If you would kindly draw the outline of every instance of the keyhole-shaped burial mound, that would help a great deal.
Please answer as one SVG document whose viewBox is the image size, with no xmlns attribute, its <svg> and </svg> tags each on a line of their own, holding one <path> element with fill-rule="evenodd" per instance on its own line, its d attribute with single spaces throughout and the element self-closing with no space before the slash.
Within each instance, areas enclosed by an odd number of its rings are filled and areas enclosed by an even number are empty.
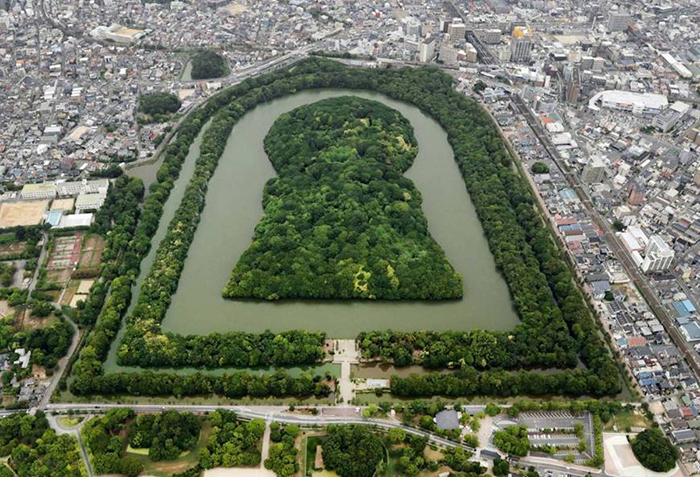
<svg viewBox="0 0 700 477">
<path fill-rule="evenodd" d="M 403 176 L 415 158 L 418 148 L 411 124 L 397 111 L 378 102 L 350 96 L 343 96 L 324 100 L 297 108 L 280 116 L 272 126 L 264 141 L 265 150 L 278 175 L 267 182 L 263 194 L 264 216 L 256 227 L 252 243 L 240 258 L 223 290 L 224 298 L 250 298 L 272 300 L 293 298 L 338 299 L 438 300 L 461 298 L 463 293 L 462 277 L 448 261 L 442 249 L 431 236 L 421 207 L 422 197 L 411 180 Z"/>
</svg>

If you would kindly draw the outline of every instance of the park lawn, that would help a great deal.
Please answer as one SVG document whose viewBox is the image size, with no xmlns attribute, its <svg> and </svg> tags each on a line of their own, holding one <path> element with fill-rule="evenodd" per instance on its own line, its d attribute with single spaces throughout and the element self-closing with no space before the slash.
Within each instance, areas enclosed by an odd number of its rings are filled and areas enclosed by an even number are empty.
<svg viewBox="0 0 700 477">
<path fill-rule="evenodd" d="M 75 427 L 83 421 L 83 417 L 59 417 L 58 420 L 61 426 L 65 427 L 66 428 L 70 428 Z"/>
<path fill-rule="evenodd" d="M 644 414 L 635 410 L 630 410 L 624 409 L 620 412 L 615 414 L 610 421 L 606 423 L 603 430 L 606 431 L 613 431 L 616 425 L 619 432 L 626 432 L 626 430 L 637 427 L 642 428 L 647 428 L 651 427 L 651 423 L 644 415 Z"/>
<path fill-rule="evenodd" d="M 199 441 L 193 449 L 184 452 L 177 458 L 173 460 L 154 462 L 148 456 L 148 449 L 135 449 L 130 446 L 127 447 L 127 454 L 136 458 L 142 462 L 144 466 L 143 474 L 158 477 L 168 477 L 174 474 L 182 472 L 198 463 L 200 449 L 205 446 L 212 432 L 211 423 L 206 420 L 202 425 Z"/>
</svg>

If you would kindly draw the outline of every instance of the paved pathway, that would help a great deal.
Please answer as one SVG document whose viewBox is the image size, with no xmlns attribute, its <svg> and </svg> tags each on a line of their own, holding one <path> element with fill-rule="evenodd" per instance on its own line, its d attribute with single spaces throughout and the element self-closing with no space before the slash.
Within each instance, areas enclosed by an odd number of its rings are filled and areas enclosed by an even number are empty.
<svg viewBox="0 0 700 477">
<path fill-rule="evenodd" d="M 263 436 L 261 456 L 261 462 L 260 464 L 261 470 L 265 470 L 264 464 L 265 460 L 269 457 L 270 441 L 271 430 L 270 425 L 270 421 L 267 421 L 265 431 Z"/>
<path fill-rule="evenodd" d="M 339 382 L 340 392 L 340 396 L 344 405 L 350 405 L 355 395 L 355 387 L 351 380 L 351 365 L 360 362 L 355 340 L 351 339 L 335 340 L 335 353 L 333 362 L 341 365 L 341 374 Z"/>
</svg>

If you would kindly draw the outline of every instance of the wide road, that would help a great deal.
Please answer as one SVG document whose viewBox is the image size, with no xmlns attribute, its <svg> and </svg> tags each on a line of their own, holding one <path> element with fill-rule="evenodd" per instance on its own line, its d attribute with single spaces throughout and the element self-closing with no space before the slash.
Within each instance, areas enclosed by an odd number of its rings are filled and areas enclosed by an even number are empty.
<svg viewBox="0 0 700 477">
<path fill-rule="evenodd" d="M 361 408 L 343 407 L 318 407 L 319 415 L 292 414 L 288 412 L 288 406 L 258 406 L 254 408 L 246 406 L 198 405 L 137 405 L 94 403 L 81 404 L 77 403 L 49 404 L 45 407 L 47 411 L 68 411 L 90 413 L 103 413 L 115 408 L 129 408 L 138 413 L 155 413 L 167 410 L 187 411 L 195 413 L 210 413 L 220 409 L 235 411 L 242 419 L 260 419 L 270 422 L 276 422 L 284 424 L 295 424 L 301 426 L 322 426 L 332 424 L 352 424 L 371 425 L 384 429 L 399 428 L 410 434 L 422 436 L 428 438 L 429 442 L 445 447 L 461 447 L 471 451 L 475 451 L 471 447 L 436 436 L 426 431 L 406 426 L 395 420 L 368 418 L 363 418 L 358 411 Z M 483 412 L 486 406 L 465 406 L 464 411 L 472 413 Z"/>
</svg>

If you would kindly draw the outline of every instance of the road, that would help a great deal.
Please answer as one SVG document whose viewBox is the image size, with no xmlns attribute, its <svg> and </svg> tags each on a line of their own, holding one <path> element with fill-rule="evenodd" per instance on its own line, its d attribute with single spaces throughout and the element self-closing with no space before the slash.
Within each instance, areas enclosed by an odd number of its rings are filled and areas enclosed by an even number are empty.
<svg viewBox="0 0 700 477">
<path fill-rule="evenodd" d="M 700 356 L 695 350 L 684 338 L 671 317 L 661 303 L 657 295 L 650 285 L 647 279 L 638 269 L 625 247 L 621 245 L 615 232 L 606 218 L 600 215 L 594 206 L 587 192 L 580 184 L 579 178 L 565 167 L 562 160 L 538 121 L 519 95 L 511 96 L 513 103 L 524 116 L 545 149 L 566 179 L 569 185 L 577 194 L 590 216 L 602 231 L 610 248 L 618 259 L 623 268 L 640 292 L 651 309 L 662 324 L 681 354 L 692 369 L 696 376 L 700 376 Z"/>
<path fill-rule="evenodd" d="M 84 419 L 82 423 L 75 427 L 69 428 L 64 427 L 60 422 L 60 417 L 51 415 L 46 415 L 47 418 L 51 426 L 56 432 L 58 434 L 68 434 L 72 435 L 77 439 L 80 449 L 82 458 L 87 469 L 88 477 L 94 477 L 94 473 L 90 461 L 88 453 L 81 436 L 80 429 L 85 422 L 89 419 L 89 416 Z"/>
<path fill-rule="evenodd" d="M 42 232 L 42 247 L 37 261 L 37 265 L 35 270 L 30 284 L 28 288 L 28 296 L 29 298 L 36 287 L 40 270 L 45 260 L 46 255 L 47 251 L 48 239 L 48 235 L 46 232 Z"/>
</svg>

